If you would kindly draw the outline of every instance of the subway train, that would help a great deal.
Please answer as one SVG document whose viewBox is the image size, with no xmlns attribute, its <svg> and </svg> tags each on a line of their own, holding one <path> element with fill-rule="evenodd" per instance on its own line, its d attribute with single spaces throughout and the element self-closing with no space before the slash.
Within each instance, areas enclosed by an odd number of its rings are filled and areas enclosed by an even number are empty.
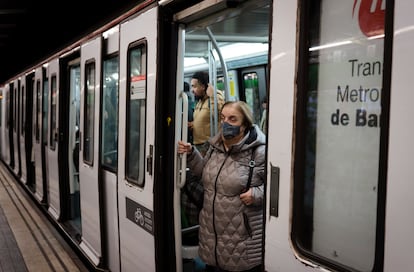
<svg viewBox="0 0 414 272">
<path fill-rule="evenodd" d="M 267 98 L 266 168 L 264 216 L 263 271 L 274 272 L 363 271 L 412 271 L 414 257 L 412 232 L 414 228 L 413 199 L 414 108 L 409 101 L 414 101 L 412 65 L 414 61 L 414 2 L 386 0 L 291 0 L 287 1 L 257 0 L 142 0 L 134 7 L 77 41 L 1 84 L 0 152 L 2 161 L 26 190 L 35 205 L 39 205 L 70 243 L 96 271 L 203 271 L 203 262 L 197 257 L 197 244 L 189 245 L 183 242 L 180 200 L 187 173 L 185 157 L 177 154 L 177 141 L 187 138 L 188 109 L 195 100 L 182 88 L 195 71 L 208 71 L 213 87 L 224 91 L 226 101 L 243 100 L 250 104 L 256 123 L 262 116 L 261 101 Z"/>
</svg>

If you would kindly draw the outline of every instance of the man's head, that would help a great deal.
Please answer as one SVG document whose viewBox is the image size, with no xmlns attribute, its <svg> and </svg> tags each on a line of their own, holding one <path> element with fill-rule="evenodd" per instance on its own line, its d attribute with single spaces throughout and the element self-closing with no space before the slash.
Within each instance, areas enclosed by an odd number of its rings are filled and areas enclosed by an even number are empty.
<svg viewBox="0 0 414 272">
<path fill-rule="evenodd" d="M 209 76 L 207 72 L 199 71 L 201 72 L 197 72 L 192 76 L 191 83 L 191 87 L 193 92 L 196 99 L 200 99 L 204 97 L 206 95 L 206 91 L 208 86 L 209 78 Z"/>
</svg>

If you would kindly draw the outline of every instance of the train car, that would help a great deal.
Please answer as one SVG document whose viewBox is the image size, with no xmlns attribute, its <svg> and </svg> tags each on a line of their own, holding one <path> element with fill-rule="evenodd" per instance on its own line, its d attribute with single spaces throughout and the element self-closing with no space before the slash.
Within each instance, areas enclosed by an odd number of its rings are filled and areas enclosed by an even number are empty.
<svg viewBox="0 0 414 272">
<path fill-rule="evenodd" d="M 264 220 L 263 271 L 305 272 L 330 271 L 411 271 L 413 256 L 411 249 L 414 221 L 411 212 L 414 174 L 410 171 L 414 146 L 412 91 L 411 65 L 414 60 L 414 20 L 410 13 L 414 8 L 414 3 L 407 1 L 347 0 L 278 1 L 266 0 L 160 0 L 144 0 L 128 11 L 1 85 L 1 159 L 51 219 L 95 271 L 203 271 L 203 263 L 198 256 L 197 245 L 188 245 L 182 240 L 181 207 L 181 190 L 186 178 L 185 156 L 177 155 L 177 141 L 187 138 L 187 109 L 193 100 L 183 90 L 184 82 L 189 82 L 194 71 L 208 71 L 214 87 L 224 91 L 226 100 L 244 100 L 250 105 L 256 122 L 261 118 L 261 101 L 268 100 Z"/>
</svg>

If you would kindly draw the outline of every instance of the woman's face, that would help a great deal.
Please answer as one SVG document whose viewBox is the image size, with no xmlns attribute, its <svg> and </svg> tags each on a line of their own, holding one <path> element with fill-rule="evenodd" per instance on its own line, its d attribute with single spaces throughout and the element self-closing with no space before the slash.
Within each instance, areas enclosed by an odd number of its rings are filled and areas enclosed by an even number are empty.
<svg viewBox="0 0 414 272">
<path fill-rule="evenodd" d="M 240 127 L 240 131 L 238 135 L 234 137 L 236 139 L 234 140 L 239 140 L 244 134 L 245 128 L 246 127 L 242 125 L 244 120 L 244 116 L 242 114 L 237 108 L 235 104 L 230 104 L 224 106 L 221 112 L 220 119 L 221 117 L 221 123 L 227 123 L 235 127 Z"/>
<path fill-rule="evenodd" d="M 241 126 L 243 122 L 243 115 L 238 111 L 234 105 L 227 105 L 223 107 L 221 114 L 221 123 L 226 122 L 234 126 Z"/>
</svg>

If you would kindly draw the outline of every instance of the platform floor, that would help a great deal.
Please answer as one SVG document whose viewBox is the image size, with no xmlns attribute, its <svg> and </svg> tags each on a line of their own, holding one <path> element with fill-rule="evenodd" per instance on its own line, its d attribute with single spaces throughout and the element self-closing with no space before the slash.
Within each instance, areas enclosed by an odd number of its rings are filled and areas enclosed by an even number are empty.
<svg viewBox="0 0 414 272">
<path fill-rule="evenodd" d="M 43 272 L 52 271 L 89 271 L 82 261 L 76 254 L 38 206 L 33 203 L 30 197 L 0 161 L 0 272 L 12 272 L 39 271 Z"/>
</svg>

